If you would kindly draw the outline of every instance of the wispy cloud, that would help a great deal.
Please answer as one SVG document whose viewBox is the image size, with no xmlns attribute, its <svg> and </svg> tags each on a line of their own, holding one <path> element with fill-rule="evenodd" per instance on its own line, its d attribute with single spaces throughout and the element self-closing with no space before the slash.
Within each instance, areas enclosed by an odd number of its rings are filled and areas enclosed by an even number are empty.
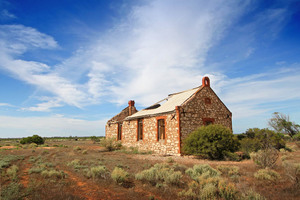
<svg viewBox="0 0 300 200">
<path fill-rule="evenodd" d="M 0 107 L 14 107 L 14 106 L 8 103 L 0 103 Z"/>
</svg>

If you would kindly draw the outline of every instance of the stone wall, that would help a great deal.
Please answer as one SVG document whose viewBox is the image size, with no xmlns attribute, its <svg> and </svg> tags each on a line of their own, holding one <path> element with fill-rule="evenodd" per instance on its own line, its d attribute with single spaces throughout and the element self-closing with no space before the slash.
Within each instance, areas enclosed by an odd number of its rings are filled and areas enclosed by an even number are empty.
<svg viewBox="0 0 300 200">
<path fill-rule="evenodd" d="M 151 151 L 158 154 L 179 155 L 179 144 L 178 123 L 176 113 L 174 113 L 161 116 L 157 117 L 149 117 L 143 119 L 143 140 L 137 141 L 137 120 L 125 121 L 123 122 L 122 131 L 122 145 L 129 147 L 137 147 L 141 151 Z M 165 119 L 165 139 L 163 140 L 157 141 L 157 119 Z"/>
<path fill-rule="evenodd" d="M 193 131 L 199 127 L 205 125 L 205 120 L 213 121 L 213 124 L 220 124 L 231 129 L 232 129 L 232 115 L 231 113 L 222 102 L 209 86 L 201 88 L 192 98 L 179 108 L 180 112 L 180 118 L 181 138 L 181 142 Z"/>
<path fill-rule="evenodd" d="M 109 123 L 111 124 L 106 124 L 105 129 L 106 138 L 115 138 L 117 141 L 118 128 L 118 124 L 116 123 Z"/>
</svg>

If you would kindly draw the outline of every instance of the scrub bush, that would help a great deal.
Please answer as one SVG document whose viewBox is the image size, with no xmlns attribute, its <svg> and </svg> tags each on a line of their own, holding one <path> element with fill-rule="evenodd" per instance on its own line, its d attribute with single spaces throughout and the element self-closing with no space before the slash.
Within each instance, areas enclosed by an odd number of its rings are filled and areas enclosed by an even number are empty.
<svg viewBox="0 0 300 200">
<path fill-rule="evenodd" d="M 277 180 L 281 177 L 280 176 L 276 171 L 269 169 L 261 169 L 255 173 L 254 176 L 256 178 L 262 180 L 276 181 Z"/>
<path fill-rule="evenodd" d="M 20 141 L 21 144 L 29 144 L 34 143 L 38 145 L 43 144 L 44 144 L 45 140 L 41 137 L 37 135 L 34 135 L 31 137 L 22 138 Z"/>
<path fill-rule="evenodd" d="M 130 174 L 121 168 L 115 167 L 111 174 L 111 178 L 118 184 L 122 185 L 123 184 L 127 181 L 128 181 L 129 175 Z"/>
<path fill-rule="evenodd" d="M 122 147 L 122 145 L 120 141 L 117 141 L 113 138 L 104 138 L 100 141 L 100 145 L 104 147 L 109 151 L 118 150 Z"/>
<path fill-rule="evenodd" d="M 226 152 L 233 152 L 237 150 L 239 146 L 239 143 L 237 139 L 229 128 L 224 127 L 220 125 L 210 125 L 206 126 L 202 126 L 190 134 L 184 141 L 183 145 L 183 149 L 184 153 L 189 154 L 195 155 L 202 156 L 212 159 L 224 159 Z"/>
</svg>

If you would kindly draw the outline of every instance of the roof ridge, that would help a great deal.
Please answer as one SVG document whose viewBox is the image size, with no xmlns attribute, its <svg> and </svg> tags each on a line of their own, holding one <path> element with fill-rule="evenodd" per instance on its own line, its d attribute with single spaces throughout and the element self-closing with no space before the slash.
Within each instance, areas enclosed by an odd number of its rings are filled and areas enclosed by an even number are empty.
<svg viewBox="0 0 300 200">
<path fill-rule="evenodd" d="M 168 94 L 168 97 L 171 96 L 175 95 L 189 91 L 202 87 L 200 86 L 190 89 L 179 92 Z"/>
</svg>

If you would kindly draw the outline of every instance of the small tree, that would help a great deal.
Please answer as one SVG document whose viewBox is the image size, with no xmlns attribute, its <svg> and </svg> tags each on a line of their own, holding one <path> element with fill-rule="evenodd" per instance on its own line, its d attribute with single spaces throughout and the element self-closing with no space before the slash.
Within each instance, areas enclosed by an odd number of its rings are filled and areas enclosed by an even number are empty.
<svg viewBox="0 0 300 200">
<path fill-rule="evenodd" d="M 37 135 L 34 135 L 31 137 L 22 138 L 20 141 L 21 144 L 27 144 L 34 143 L 40 145 L 40 144 L 44 144 L 44 142 L 45 140 L 41 137 Z"/>
<path fill-rule="evenodd" d="M 184 141 L 183 149 L 184 153 L 189 154 L 203 156 L 207 157 L 211 159 L 223 159 L 227 152 L 233 152 L 237 150 L 239 145 L 238 140 L 234 136 L 230 129 L 222 126 L 223 125 L 210 125 L 208 126 L 203 126 L 199 128 L 190 134 Z"/>
<path fill-rule="evenodd" d="M 273 117 L 269 120 L 268 124 L 277 132 L 284 133 L 282 134 L 287 134 L 292 137 L 298 133 L 299 133 L 300 129 L 300 125 L 299 125 L 295 123 L 290 121 L 289 116 L 278 112 L 274 112 L 273 115 Z"/>
</svg>

